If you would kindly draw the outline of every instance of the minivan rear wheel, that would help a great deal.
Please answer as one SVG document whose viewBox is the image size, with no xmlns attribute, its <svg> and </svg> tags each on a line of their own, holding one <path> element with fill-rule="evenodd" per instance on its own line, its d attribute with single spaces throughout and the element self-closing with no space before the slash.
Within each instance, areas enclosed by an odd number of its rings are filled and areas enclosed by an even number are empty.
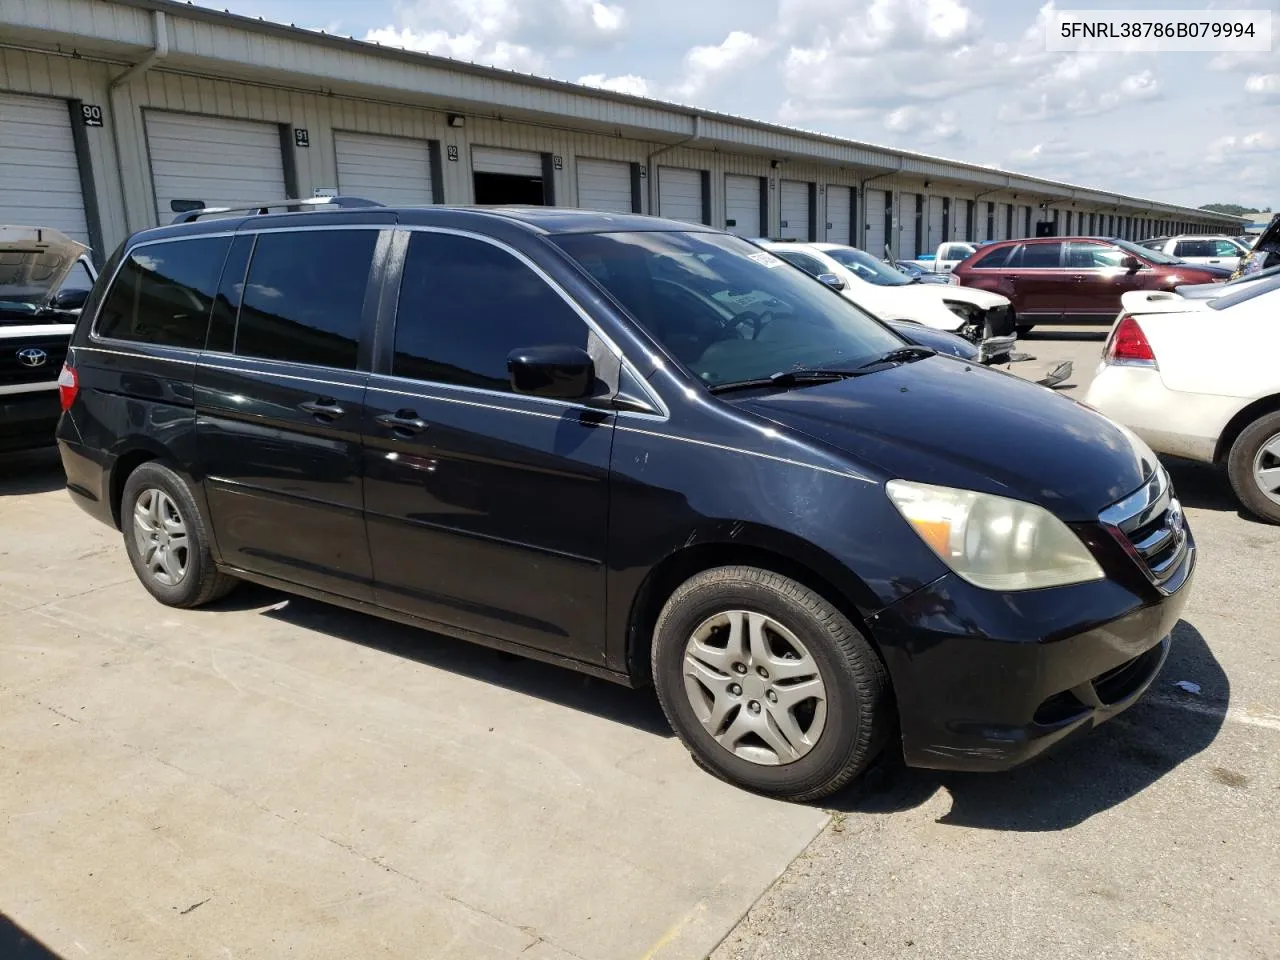
<svg viewBox="0 0 1280 960">
<path fill-rule="evenodd" d="M 236 579 L 218 572 L 210 550 L 210 541 L 205 524 L 186 483 L 176 472 L 160 463 L 152 461 L 141 464 L 130 474 L 124 486 L 121 508 L 121 525 L 127 552 L 136 574 L 146 589 L 159 601 L 170 606 L 186 608 L 197 607 L 227 594 L 237 583 Z"/>
<path fill-rule="evenodd" d="M 1280 523 L 1280 410 L 1262 416 L 1246 427 L 1232 444 L 1227 460 L 1228 475 L 1237 497 L 1247 509 L 1257 516 L 1272 523 Z"/>
<path fill-rule="evenodd" d="M 889 682 L 883 664 L 854 624 L 822 596 L 790 578 L 757 567 L 733 566 L 702 571 L 681 585 L 666 603 L 656 623 L 651 658 L 656 691 L 669 722 L 699 764 L 722 779 L 759 793 L 796 801 L 815 800 L 838 790 L 868 767 L 887 739 Z"/>
</svg>

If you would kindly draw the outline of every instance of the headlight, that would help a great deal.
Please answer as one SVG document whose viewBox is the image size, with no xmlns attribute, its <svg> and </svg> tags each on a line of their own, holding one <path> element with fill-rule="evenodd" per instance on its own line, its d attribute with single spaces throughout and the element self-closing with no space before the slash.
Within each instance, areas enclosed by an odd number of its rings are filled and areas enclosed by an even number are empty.
<svg viewBox="0 0 1280 960">
<path fill-rule="evenodd" d="M 893 479 L 885 486 L 889 497 L 918 535 L 959 576 L 978 587 L 1000 591 L 1030 590 L 1102 579 L 1105 575 L 1082 541 L 1059 519 L 1038 505 L 983 493 Z"/>
</svg>

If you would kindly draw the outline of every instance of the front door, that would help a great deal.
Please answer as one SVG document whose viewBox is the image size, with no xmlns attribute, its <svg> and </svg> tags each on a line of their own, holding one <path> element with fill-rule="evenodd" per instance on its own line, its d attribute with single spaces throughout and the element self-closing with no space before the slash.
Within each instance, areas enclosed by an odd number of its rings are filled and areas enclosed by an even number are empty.
<svg viewBox="0 0 1280 960">
<path fill-rule="evenodd" d="M 1147 265 L 1141 264 L 1136 271 L 1122 265 L 1131 254 L 1114 244 L 1101 241 L 1072 241 L 1067 243 L 1064 257 L 1065 271 L 1070 280 L 1063 306 L 1064 319 L 1080 322 L 1112 322 L 1121 308 L 1121 299 L 1124 293 L 1143 288 L 1149 283 L 1151 272 Z"/>
<path fill-rule="evenodd" d="M 509 385 L 505 359 L 514 348 L 567 343 L 595 349 L 588 325 L 559 291 L 510 250 L 475 236 L 410 230 L 402 269 L 392 351 L 380 358 L 369 388 L 365 418 L 366 514 L 378 603 L 433 621 L 594 663 L 604 663 L 604 587 L 613 414 L 573 403 L 514 394 Z"/>
<path fill-rule="evenodd" d="M 1011 299 L 1020 322 L 1048 322 L 1061 316 L 1063 302 L 1067 295 L 1070 281 L 1060 263 L 1062 243 L 1056 241 L 1024 243 L 1011 255 L 1009 265 L 1001 272 L 1011 286 Z"/>
<path fill-rule="evenodd" d="M 357 364 L 361 332 L 376 305 L 371 267 L 380 232 L 375 228 L 266 232 L 238 237 L 231 258 L 253 251 L 246 276 L 243 266 L 225 271 L 207 349 L 195 376 L 198 458 L 204 475 L 213 532 L 224 563 L 252 572 L 360 599 L 372 599 L 371 569 L 362 516 L 361 432 L 368 375 Z"/>
</svg>

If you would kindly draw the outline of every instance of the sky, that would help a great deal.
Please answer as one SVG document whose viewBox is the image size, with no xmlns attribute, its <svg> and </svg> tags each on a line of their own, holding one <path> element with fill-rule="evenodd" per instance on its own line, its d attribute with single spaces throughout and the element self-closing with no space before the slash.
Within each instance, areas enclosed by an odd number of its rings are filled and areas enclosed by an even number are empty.
<svg viewBox="0 0 1280 960">
<path fill-rule="evenodd" d="M 1069 0 L 1058 9 L 1272 9 L 1277 39 L 1271 53 L 1046 53 L 1045 18 L 1053 6 L 1030 0 L 214 0 L 206 5 L 328 32 L 872 142 L 1190 206 L 1222 201 L 1257 208 L 1280 204 L 1280 0 Z"/>
</svg>

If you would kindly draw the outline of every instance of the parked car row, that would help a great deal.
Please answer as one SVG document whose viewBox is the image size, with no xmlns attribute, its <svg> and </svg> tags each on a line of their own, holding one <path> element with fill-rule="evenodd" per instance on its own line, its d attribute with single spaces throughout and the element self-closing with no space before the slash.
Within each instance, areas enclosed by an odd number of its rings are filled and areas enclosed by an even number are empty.
<svg viewBox="0 0 1280 960">
<path fill-rule="evenodd" d="M 1192 265 L 1164 253 L 1121 240 L 1092 237 L 1052 237 L 1000 241 L 980 247 L 953 270 L 963 286 L 999 293 L 1011 301 L 1019 335 L 1027 332 L 1038 323 L 1111 323 L 1119 312 L 1122 294 L 1137 290 L 1170 290 L 1182 284 L 1206 283 L 1226 279 L 1232 271 L 1208 264 Z"/>
<path fill-rule="evenodd" d="M 94 517 L 123 531 L 124 549 L 141 583 L 163 604 L 198 607 L 248 579 L 634 684 L 652 682 L 672 727 L 706 770 L 755 791 L 803 801 L 827 795 L 855 777 L 891 742 L 913 766 L 997 770 L 1020 763 L 1126 709 L 1161 671 L 1198 556 L 1168 476 L 1144 441 L 1096 412 L 1041 387 L 911 342 L 766 249 L 710 228 L 634 215 L 434 207 L 269 213 L 185 222 L 136 234 L 112 255 L 78 322 L 61 376 L 58 442 L 72 499 Z"/>
</svg>

